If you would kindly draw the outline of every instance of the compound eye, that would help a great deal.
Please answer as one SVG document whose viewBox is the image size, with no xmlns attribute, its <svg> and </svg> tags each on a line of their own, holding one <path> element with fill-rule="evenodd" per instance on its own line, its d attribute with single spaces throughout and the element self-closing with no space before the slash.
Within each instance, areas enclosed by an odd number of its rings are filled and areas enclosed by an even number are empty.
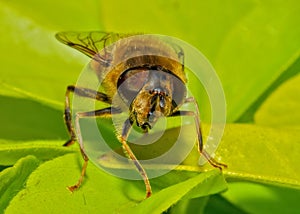
<svg viewBox="0 0 300 214">
<path fill-rule="evenodd" d="M 172 82 L 173 87 L 172 96 L 174 108 L 175 107 L 179 105 L 182 104 L 186 96 L 187 92 L 187 90 L 185 84 L 178 78 L 174 76 L 173 76 L 171 80 Z"/>
<path fill-rule="evenodd" d="M 126 71 L 120 76 L 118 81 L 117 84 L 118 92 L 124 101 L 129 105 L 131 104 L 131 103 L 145 84 L 148 78 L 149 74 L 149 70 L 141 69 L 133 69 L 135 70 L 130 70 Z"/>
</svg>

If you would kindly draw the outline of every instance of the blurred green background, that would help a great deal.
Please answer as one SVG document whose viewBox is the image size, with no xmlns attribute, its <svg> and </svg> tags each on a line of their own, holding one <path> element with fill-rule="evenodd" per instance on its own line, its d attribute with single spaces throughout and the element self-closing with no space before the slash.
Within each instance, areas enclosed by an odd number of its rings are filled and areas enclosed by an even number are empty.
<svg viewBox="0 0 300 214">
<path fill-rule="evenodd" d="M 34 212 L 49 212 L 84 213 L 97 211 L 105 213 L 118 212 L 139 212 L 158 213 L 165 211 L 171 213 L 297 213 L 300 207 L 296 200 L 300 198 L 300 157 L 300 97 L 300 57 L 300 3 L 296 0 L 267 0 L 189 1 L 169 0 L 139 1 L 135 0 L 119 1 L 90 0 L 86 1 L 44 1 L 28 0 L 24 2 L 12 0 L 2 0 L 0 4 L 0 58 L 1 62 L 0 83 L 0 116 L 1 120 L 0 135 L 0 212 L 15 213 L 21 209 L 23 213 Z M 193 179 L 199 174 L 191 169 L 186 172 L 174 172 L 161 179 L 153 180 L 155 192 L 153 199 L 144 201 L 138 205 L 132 198 L 143 198 L 143 182 L 124 181 L 105 174 L 90 163 L 84 188 L 72 195 L 65 191 L 64 187 L 77 180 L 82 160 L 76 148 L 62 148 L 61 146 L 68 137 L 62 118 L 64 97 L 66 86 L 75 83 L 78 75 L 88 60 L 84 55 L 60 44 L 53 38 L 56 32 L 69 30 L 78 31 L 99 30 L 126 33 L 140 32 L 162 34 L 178 37 L 198 48 L 211 62 L 219 76 L 224 89 L 227 105 L 227 125 L 218 154 L 230 167 L 224 172 L 228 182 L 228 191 L 214 195 L 226 188 L 218 176 L 211 174 L 210 186 L 217 178 L 215 190 L 200 191 L 208 185 L 201 176 L 195 185 Z M 197 86 L 192 86 L 191 90 L 197 91 Z M 174 189 L 167 189 L 171 185 L 175 185 Z M 191 178 L 184 184 L 185 178 Z M 188 193 L 182 190 L 189 189 Z"/>
</svg>

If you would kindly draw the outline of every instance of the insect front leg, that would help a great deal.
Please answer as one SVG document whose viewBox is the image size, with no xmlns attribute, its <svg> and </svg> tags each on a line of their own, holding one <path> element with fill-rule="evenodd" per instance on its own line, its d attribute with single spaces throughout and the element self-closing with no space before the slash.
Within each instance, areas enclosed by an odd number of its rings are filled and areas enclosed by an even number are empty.
<svg viewBox="0 0 300 214">
<path fill-rule="evenodd" d="M 122 144 L 122 148 L 126 156 L 133 161 L 134 164 L 142 178 L 143 178 L 146 189 L 146 197 L 144 198 L 149 198 L 152 194 L 151 186 L 146 172 L 136 157 L 127 143 L 127 138 L 132 125 L 129 119 L 127 119 L 124 124 L 122 134 L 119 138 L 119 140 Z"/>
<path fill-rule="evenodd" d="M 106 94 L 86 88 L 79 87 L 72 85 L 71 85 L 67 87 L 65 98 L 65 105 L 64 118 L 70 138 L 64 145 L 65 146 L 69 146 L 73 144 L 76 140 L 76 136 L 74 128 L 72 124 L 72 116 L 70 106 L 70 94 L 71 92 L 76 94 L 76 95 L 89 98 L 98 100 L 106 103 L 111 104 L 111 100 Z"/>
<path fill-rule="evenodd" d="M 220 169 L 221 171 L 223 168 L 227 168 L 227 165 L 219 162 L 217 161 L 206 152 L 203 148 L 203 141 L 201 125 L 200 120 L 200 115 L 198 106 L 197 102 L 194 97 L 187 97 L 184 103 L 192 103 L 194 104 L 196 109 L 195 112 L 189 111 L 178 111 L 174 112 L 171 116 L 193 116 L 195 121 L 195 123 L 198 139 L 198 149 L 199 153 L 203 155 L 212 166 Z"/>
<path fill-rule="evenodd" d="M 101 117 L 106 116 L 111 113 L 111 108 L 108 108 L 90 112 L 78 113 L 76 114 L 75 121 L 75 125 L 78 132 L 78 136 L 76 136 L 75 130 L 72 123 L 72 115 L 70 105 L 70 93 L 74 93 L 80 96 L 98 100 L 99 101 L 105 102 L 110 104 L 112 102 L 111 101 L 107 95 L 103 93 L 99 92 L 86 88 L 77 87 L 72 85 L 71 85 L 67 87 L 65 98 L 65 105 L 64 118 L 70 137 L 70 139 L 63 145 L 65 146 L 69 146 L 73 144 L 77 139 L 80 145 L 80 149 L 82 156 L 84 160 L 84 163 L 82 167 L 81 175 L 78 181 L 75 185 L 68 187 L 68 189 L 72 192 L 77 189 L 78 189 L 82 182 L 84 177 L 88 162 L 88 158 L 84 151 L 84 149 L 82 141 L 80 132 L 79 119 L 82 117 Z"/>
<path fill-rule="evenodd" d="M 81 173 L 80 177 L 75 185 L 67 187 L 72 192 L 79 188 L 83 181 L 83 179 L 85 175 L 88 162 L 88 157 L 85 152 L 83 142 L 81 133 L 80 128 L 79 120 L 82 118 L 88 118 L 95 117 L 99 118 L 100 117 L 104 118 L 111 117 L 112 112 L 116 113 L 120 113 L 121 112 L 117 109 L 111 107 L 107 107 L 109 108 L 106 108 L 98 110 L 86 112 L 82 112 L 76 113 L 75 120 L 75 127 L 77 131 L 77 139 L 79 143 L 82 156 L 84 160 L 84 164 L 83 164 Z"/>
</svg>

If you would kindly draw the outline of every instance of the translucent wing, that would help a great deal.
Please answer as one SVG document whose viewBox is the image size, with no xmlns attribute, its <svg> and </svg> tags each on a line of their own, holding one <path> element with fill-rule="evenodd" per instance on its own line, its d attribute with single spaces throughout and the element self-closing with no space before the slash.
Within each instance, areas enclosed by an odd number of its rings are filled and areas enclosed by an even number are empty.
<svg viewBox="0 0 300 214">
<path fill-rule="evenodd" d="M 74 32 L 68 31 L 70 32 L 60 32 L 55 35 L 58 40 L 64 44 L 65 44 L 83 53 L 93 59 L 100 62 L 105 64 L 109 63 L 109 53 L 104 52 L 100 55 L 100 51 L 104 49 L 104 48 L 120 39 L 133 35 L 135 34 L 123 34 L 103 32 L 99 31 L 85 32 Z"/>
</svg>

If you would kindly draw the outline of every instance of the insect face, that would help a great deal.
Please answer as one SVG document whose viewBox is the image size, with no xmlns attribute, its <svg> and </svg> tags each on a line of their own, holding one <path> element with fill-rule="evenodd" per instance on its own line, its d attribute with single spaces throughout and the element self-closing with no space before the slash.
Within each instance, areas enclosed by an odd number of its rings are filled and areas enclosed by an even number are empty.
<svg viewBox="0 0 300 214">
<path fill-rule="evenodd" d="M 170 83 L 166 85 L 160 78 L 161 74 L 154 71 L 150 71 L 151 74 L 148 81 L 146 83 L 133 101 L 130 106 L 130 118 L 132 122 L 135 121 L 137 125 L 144 130 L 151 129 L 159 118 L 163 116 L 169 116 L 172 110 L 172 98 L 171 87 Z"/>
<path fill-rule="evenodd" d="M 146 132 L 153 127 L 160 117 L 166 117 L 172 114 L 176 108 L 182 104 L 186 95 L 186 90 L 185 85 L 175 74 L 160 66 L 151 66 L 143 65 L 142 67 L 129 69 L 120 76 L 118 83 L 118 93 L 129 108 L 129 117 L 130 123 L 136 123 L 137 126 L 141 128 Z"/>
</svg>

